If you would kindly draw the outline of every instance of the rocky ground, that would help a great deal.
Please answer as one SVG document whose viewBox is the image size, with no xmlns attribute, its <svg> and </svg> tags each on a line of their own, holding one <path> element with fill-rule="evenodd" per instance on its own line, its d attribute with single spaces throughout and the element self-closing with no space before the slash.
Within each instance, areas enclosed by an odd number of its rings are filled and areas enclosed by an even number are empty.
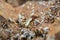
<svg viewBox="0 0 60 40">
<path fill-rule="evenodd" d="M 51 1 L 45 0 L 47 1 L 43 0 L 44 1 L 40 0 L 35 1 L 37 0 L 0 0 L 0 40 L 60 40 L 60 1 L 59 0 L 55 1 L 57 0 L 49 0 Z"/>
</svg>

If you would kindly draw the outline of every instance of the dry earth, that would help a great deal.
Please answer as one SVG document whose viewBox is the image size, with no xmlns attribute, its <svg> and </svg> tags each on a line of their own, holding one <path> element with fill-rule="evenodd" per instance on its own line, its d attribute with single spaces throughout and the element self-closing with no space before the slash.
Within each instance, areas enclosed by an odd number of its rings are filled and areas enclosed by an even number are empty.
<svg viewBox="0 0 60 40">
<path fill-rule="evenodd" d="M 24 4 L 21 5 L 18 5 L 18 3 L 16 3 L 16 5 L 14 6 L 14 3 L 10 4 L 2 0 L 0 0 L 0 15 L 2 15 L 3 17 L 6 18 L 6 21 L 7 19 L 11 18 L 16 21 L 18 19 L 18 16 L 20 14 L 24 15 L 26 17 L 26 19 L 29 19 L 30 18 L 30 16 L 33 13 L 39 16 L 39 17 L 37 18 L 40 22 L 42 19 L 41 19 L 41 16 L 43 16 L 44 14 L 42 13 L 43 12 L 45 13 L 46 11 L 52 10 L 50 9 L 51 7 L 55 6 L 56 3 L 51 1 L 51 2 L 27 1 L 27 2 L 25 2 Z M 42 26 L 44 28 L 44 27 L 49 27 L 50 28 L 50 31 L 48 32 L 48 34 L 47 34 L 47 40 L 52 40 L 52 39 L 48 39 L 49 35 L 50 37 L 55 36 L 55 40 L 60 40 L 60 15 L 59 15 L 59 17 L 57 17 L 55 18 L 53 23 L 50 23 L 52 20 L 49 21 L 49 22 L 46 23 L 43 23 L 36 26 L 35 26 L 35 28 L 33 28 L 34 26 L 33 25 L 31 26 L 32 27 L 31 30 L 36 30 L 36 29 L 39 29 L 40 26 Z M 19 33 L 19 29 L 18 28 L 20 27 L 18 24 L 10 23 L 11 27 L 8 28 L 10 28 L 13 29 L 14 32 L 15 32 L 15 35 L 16 33 Z M 39 38 L 39 37 L 35 38 L 33 40 L 40 40 L 41 39 L 41 40 L 44 40 L 45 39 Z M 58 7 L 58 11 L 56 11 L 58 15 L 58 12 L 59 12 L 59 14 L 60 14 L 60 7 Z M 6 34 L 4 35 L 4 32 L 2 32 L 2 34 L 3 36 L 2 36 L 3 38 L 6 36 Z M 11 36 L 14 35 L 14 33 L 11 34 Z M 7 39 L 2 39 L 2 40 L 7 40 Z M 54 12 L 53 15 L 56 13 Z M 57 5 L 58 6 L 58 4 Z M 46 22 L 44 21 L 44 22 Z M 13 6 L 12 5 L 13 5 Z M 59 5 L 60 6 L 60 5 Z M 54 10 L 53 10 L 54 11 Z M 46 16 L 46 15 L 45 15 Z M 56 15 L 55 16 L 56 16 Z M 48 16 L 47 16 L 48 17 Z"/>
</svg>

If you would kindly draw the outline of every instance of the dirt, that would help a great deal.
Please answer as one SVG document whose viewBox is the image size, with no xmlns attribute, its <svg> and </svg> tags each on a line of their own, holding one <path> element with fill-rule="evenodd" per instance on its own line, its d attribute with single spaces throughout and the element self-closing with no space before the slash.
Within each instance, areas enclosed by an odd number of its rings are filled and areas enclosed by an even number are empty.
<svg viewBox="0 0 60 40">
<path fill-rule="evenodd" d="M 60 31 L 60 5 L 59 2 L 60 4 L 59 0 L 56 1 L 58 2 L 52 1 L 30 1 L 24 0 L 26 1 L 16 0 L 11 1 L 13 0 L 0 0 L 0 40 L 60 40 L 59 36 L 60 38 L 60 33 L 59 35 Z M 26 31 L 21 31 L 21 30 L 25 30 Z M 22 18 L 21 16 L 22 14 Z M 27 27 L 26 25 L 27 23 Z M 38 18 L 35 18 L 36 17 Z M 34 36 L 31 36 L 32 35 Z"/>
</svg>

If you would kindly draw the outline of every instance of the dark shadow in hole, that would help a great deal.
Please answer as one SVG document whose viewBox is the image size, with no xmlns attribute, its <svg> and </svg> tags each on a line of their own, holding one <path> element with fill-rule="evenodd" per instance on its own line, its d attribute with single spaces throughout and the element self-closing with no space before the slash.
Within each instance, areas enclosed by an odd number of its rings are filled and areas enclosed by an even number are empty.
<svg viewBox="0 0 60 40">
<path fill-rule="evenodd" d="M 18 6 L 22 5 L 28 1 L 26 0 L 5 0 L 5 2 L 10 4 L 14 7 L 16 7 L 18 5 Z M 17 5 L 16 4 L 17 2 Z"/>
<path fill-rule="evenodd" d="M 55 34 L 55 38 L 56 40 L 60 40 L 60 32 L 59 32 Z"/>
<path fill-rule="evenodd" d="M 7 0 L 4 1 L 7 2 Z"/>
<path fill-rule="evenodd" d="M 21 5 L 27 2 L 27 0 L 18 0 L 18 4 Z M 20 3 L 20 1 L 21 1 L 21 2 Z"/>
</svg>

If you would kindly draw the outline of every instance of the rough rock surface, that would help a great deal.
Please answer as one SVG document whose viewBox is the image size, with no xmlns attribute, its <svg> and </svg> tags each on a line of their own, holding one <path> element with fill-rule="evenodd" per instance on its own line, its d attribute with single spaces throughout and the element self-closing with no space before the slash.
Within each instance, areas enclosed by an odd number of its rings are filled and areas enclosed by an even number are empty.
<svg viewBox="0 0 60 40">
<path fill-rule="evenodd" d="M 0 0 L 0 40 L 60 40 L 59 36 L 60 38 L 60 4 L 59 0 L 55 1 L 57 2 L 53 1 L 40 1 L 28 0 L 22 1 L 24 0 Z"/>
</svg>

